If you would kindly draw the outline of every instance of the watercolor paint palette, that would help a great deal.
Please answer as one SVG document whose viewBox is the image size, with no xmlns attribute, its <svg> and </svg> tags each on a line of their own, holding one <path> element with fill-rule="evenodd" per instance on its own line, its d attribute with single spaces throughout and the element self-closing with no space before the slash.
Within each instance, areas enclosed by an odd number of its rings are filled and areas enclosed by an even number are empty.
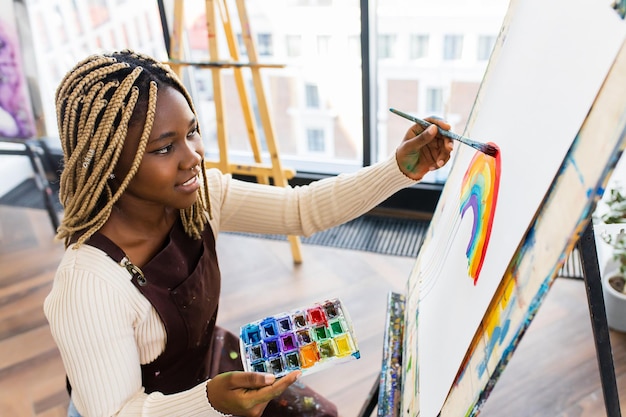
<svg viewBox="0 0 626 417">
<path fill-rule="evenodd" d="M 335 298 L 303 308 L 281 313 L 241 326 L 240 333 L 240 347 L 245 371 L 271 373 L 279 377 L 295 370 L 301 370 L 303 375 L 318 371 L 339 363 L 360 358 L 360 354 L 350 318 L 345 308 L 339 299 Z"/>
</svg>

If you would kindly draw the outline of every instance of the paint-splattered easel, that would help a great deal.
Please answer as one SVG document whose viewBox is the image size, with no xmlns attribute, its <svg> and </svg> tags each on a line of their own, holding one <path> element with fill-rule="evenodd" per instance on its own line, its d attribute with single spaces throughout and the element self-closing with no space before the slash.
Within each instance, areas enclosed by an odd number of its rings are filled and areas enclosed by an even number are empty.
<svg viewBox="0 0 626 417">
<path fill-rule="evenodd" d="M 241 34 L 248 58 L 247 62 L 240 61 L 240 55 L 226 0 L 205 0 L 205 8 L 208 36 L 209 62 L 192 62 L 184 60 L 183 45 L 184 19 L 184 0 L 174 0 L 173 29 L 170 37 L 163 0 L 158 0 L 164 35 L 169 57 L 168 63 L 177 74 L 182 77 L 182 68 L 188 66 L 210 69 L 212 74 L 213 92 L 216 115 L 216 126 L 219 151 L 219 161 L 205 161 L 206 168 L 218 167 L 222 172 L 256 177 L 258 183 L 270 184 L 270 178 L 275 186 L 288 186 L 288 180 L 294 177 L 295 173 L 293 169 L 283 168 L 279 155 L 278 146 L 260 71 L 261 68 L 277 68 L 283 65 L 260 63 L 251 30 L 245 0 L 235 0 L 242 33 Z M 224 96 L 221 70 L 227 68 L 232 69 L 255 163 L 245 164 L 230 163 L 229 158 Z M 242 69 L 249 68 L 266 143 L 271 161 L 270 165 L 262 163 L 261 148 L 250 97 L 246 87 Z M 218 45 L 218 22 L 221 22 L 228 47 L 229 60 L 220 60 Z M 288 235 L 294 263 L 298 264 L 302 262 L 300 237 Z"/>
<path fill-rule="evenodd" d="M 599 267 L 592 221 L 592 214 L 626 145 L 626 42 L 623 42 L 607 75 L 569 150 L 507 268 L 476 332 L 438 417 L 475 416 L 479 413 L 538 310 L 569 254 L 577 245 L 581 258 L 606 414 L 613 417 L 621 415 Z M 400 409 L 399 396 L 405 394 L 417 396 L 417 392 L 402 380 L 402 370 L 398 369 L 399 357 L 403 355 L 406 325 L 401 321 L 419 313 L 415 310 L 409 311 L 408 300 L 405 307 L 404 296 L 392 293 L 389 303 L 382 371 L 359 415 L 361 417 L 369 416 L 378 402 L 378 416 L 415 416 L 406 409 Z M 626 1 L 620 0 L 615 8 L 623 19 L 626 12 Z M 506 34 L 504 30 L 493 53 L 497 55 Z M 478 104 L 482 99 L 479 92 Z"/>
</svg>

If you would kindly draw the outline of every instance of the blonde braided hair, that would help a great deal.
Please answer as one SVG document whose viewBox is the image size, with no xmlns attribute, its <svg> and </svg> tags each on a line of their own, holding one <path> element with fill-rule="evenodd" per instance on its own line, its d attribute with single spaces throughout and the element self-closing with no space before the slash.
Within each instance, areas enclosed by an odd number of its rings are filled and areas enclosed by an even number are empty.
<svg viewBox="0 0 626 417">
<path fill-rule="evenodd" d="M 63 79 L 56 92 L 56 113 L 59 132 L 64 155 L 64 165 L 61 175 L 59 196 L 64 209 L 64 217 L 57 231 L 57 239 L 63 239 L 67 248 L 74 236 L 79 235 L 75 247 L 80 246 L 106 223 L 116 202 L 124 192 L 139 168 L 154 121 L 156 106 L 157 92 L 159 88 L 171 87 L 182 93 L 195 116 L 196 113 L 190 95 L 177 76 L 169 67 L 148 56 L 127 50 L 107 54 L 92 55 L 77 64 Z M 203 186 L 199 188 L 196 202 L 189 208 L 180 210 L 180 216 L 187 235 L 197 239 L 200 237 L 211 215 L 208 185 L 205 170 L 201 169 Z M 143 130 L 132 165 L 116 190 L 112 189 L 108 180 L 119 160 L 129 127 L 143 122 Z M 204 157 L 200 163 L 204 167 Z"/>
</svg>

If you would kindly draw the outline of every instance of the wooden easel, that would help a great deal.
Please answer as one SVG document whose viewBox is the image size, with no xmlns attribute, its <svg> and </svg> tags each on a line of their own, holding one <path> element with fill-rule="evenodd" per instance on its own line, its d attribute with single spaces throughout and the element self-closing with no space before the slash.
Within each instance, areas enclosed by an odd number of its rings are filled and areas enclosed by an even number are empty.
<svg viewBox="0 0 626 417">
<path fill-rule="evenodd" d="M 213 90 L 216 113 L 219 160 L 204 162 L 207 168 L 215 167 L 226 173 L 255 176 L 259 183 L 270 184 L 270 177 L 275 186 L 288 187 L 288 180 L 295 176 L 295 170 L 282 167 L 272 121 L 261 76 L 260 69 L 264 67 L 282 67 L 282 65 L 259 63 L 255 43 L 250 30 L 250 24 L 244 0 L 236 0 L 238 15 L 241 24 L 243 41 L 249 61 L 241 62 L 236 38 L 231 22 L 230 14 L 225 0 L 205 0 L 205 6 L 208 34 L 209 62 L 195 62 L 185 61 L 183 56 L 184 8 L 184 0 L 174 0 L 174 8 L 173 29 L 171 39 L 165 24 L 162 0 L 159 1 L 166 42 L 168 46 L 169 64 L 176 73 L 181 77 L 183 67 L 188 66 L 210 69 L 212 74 Z M 228 139 L 221 69 L 231 68 L 233 72 L 255 163 L 247 164 L 238 164 L 229 162 Z M 242 68 L 250 68 L 254 91 L 271 163 L 267 164 L 262 163 L 261 149 L 250 98 L 245 83 Z M 221 22 L 229 50 L 230 60 L 220 60 L 218 45 L 218 22 Z M 287 236 L 291 246 L 294 263 L 298 264 L 302 262 L 300 237 L 296 236 Z"/>
</svg>

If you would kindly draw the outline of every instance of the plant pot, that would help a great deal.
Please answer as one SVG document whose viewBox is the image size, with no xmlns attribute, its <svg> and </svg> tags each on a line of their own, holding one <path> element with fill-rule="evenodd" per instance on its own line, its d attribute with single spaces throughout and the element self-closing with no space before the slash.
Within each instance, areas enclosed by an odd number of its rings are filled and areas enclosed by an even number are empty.
<svg viewBox="0 0 626 417">
<path fill-rule="evenodd" d="M 623 332 L 626 332 L 626 294 L 617 290 L 608 282 L 615 277 L 619 277 L 624 278 L 616 267 L 616 265 L 608 264 L 602 277 L 603 292 L 608 325 L 612 329 Z"/>
</svg>

